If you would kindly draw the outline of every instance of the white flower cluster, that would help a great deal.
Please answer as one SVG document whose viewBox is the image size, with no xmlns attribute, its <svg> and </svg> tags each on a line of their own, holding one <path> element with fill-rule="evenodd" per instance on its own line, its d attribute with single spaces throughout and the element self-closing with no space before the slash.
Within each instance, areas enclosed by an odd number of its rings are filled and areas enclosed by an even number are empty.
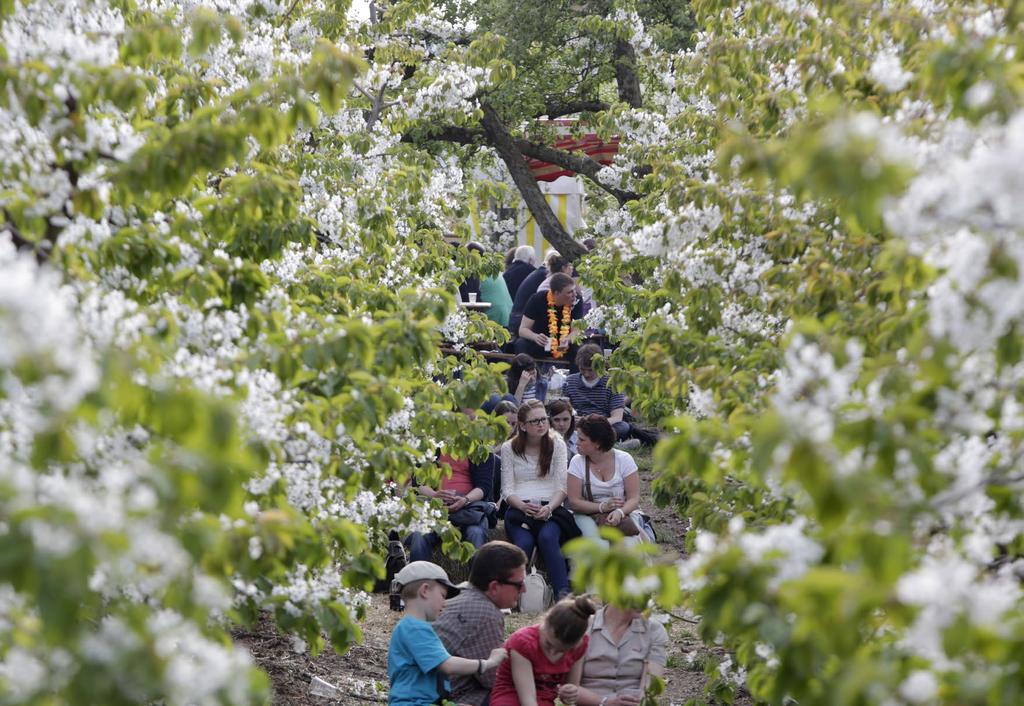
<svg viewBox="0 0 1024 706">
<path fill-rule="evenodd" d="M 948 338 L 963 351 L 990 347 L 1024 316 L 1024 287 L 1019 276 L 1004 273 L 1024 272 L 1024 251 L 1017 236 L 1024 228 L 1024 211 L 1015 195 L 1023 185 L 1019 165 L 1024 156 L 1024 111 L 1016 113 L 1004 126 L 978 129 L 967 150 L 936 155 L 923 166 L 920 174 L 907 191 L 886 213 L 886 222 L 893 230 L 909 239 L 942 273 L 929 292 L 930 327 L 935 336 Z"/>
<path fill-rule="evenodd" d="M 74 462 L 48 465 L 43 471 L 29 468 L 36 434 L 53 425 L 56 413 L 67 412 L 100 383 L 96 355 L 81 328 L 83 322 L 97 326 L 92 340 L 115 341 L 120 318 L 132 320 L 135 309 L 117 296 L 86 293 L 82 322 L 74 312 L 76 302 L 71 287 L 61 286 L 56 272 L 41 268 L 32 257 L 16 254 L 8 240 L 0 240 L 0 386 L 0 484 L 7 488 L 0 512 L 6 519 L 24 515 L 27 520 L 4 522 L 4 532 L 18 532 L 36 553 L 35 562 L 64 561 L 80 551 L 95 558 L 96 566 L 87 586 L 115 606 L 123 598 L 140 603 L 158 599 L 173 583 L 206 587 L 202 592 L 214 609 L 217 589 L 212 581 L 198 572 L 180 540 L 161 529 L 158 490 L 164 485 L 143 451 L 150 436 L 143 429 L 102 431 L 80 422 L 68 430 L 78 454 Z M 76 626 L 67 643 L 69 650 L 83 648 L 86 662 L 113 671 L 122 670 L 150 642 L 162 663 L 163 695 L 171 704 L 244 703 L 250 698 L 247 671 L 251 665 L 248 655 L 203 636 L 199 627 L 179 615 L 166 611 L 153 614 L 145 626 L 130 625 L 111 615 L 95 629 L 87 622 Z M 62 687 L 82 664 L 83 657 L 60 649 L 37 653 L 26 647 L 0 648 L 0 677 L 9 691 L 25 701 Z M 25 629 L 39 621 L 29 600 L 0 583 L 0 630 Z M 103 299 L 112 307 L 105 317 Z"/>
<path fill-rule="evenodd" d="M 911 73 L 903 69 L 897 52 L 890 50 L 885 50 L 878 53 L 873 60 L 869 70 L 870 79 L 889 92 L 897 92 L 901 90 L 908 84 L 912 77 Z"/>
<path fill-rule="evenodd" d="M 747 670 L 741 666 L 734 667 L 731 655 L 726 655 L 724 659 L 719 663 L 717 669 L 722 679 L 738 687 L 745 686 L 747 675 Z"/>
<path fill-rule="evenodd" d="M 468 328 L 469 324 L 468 317 L 465 310 L 461 308 L 455 308 L 448 316 L 439 330 L 444 341 L 451 341 L 457 349 L 462 347 L 468 336 Z"/>
<path fill-rule="evenodd" d="M 612 20 L 630 29 L 631 33 L 628 40 L 631 46 L 637 51 L 645 51 L 651 49 L 654 43 L 653 39 L 647 31 L 643 20 L 637 12 L 633 11 L 628 11 L 621 7 L 616 7 L 611 17 Z"/>
<path fill-rule="evenodd" d="M 13 203 L 22 202 L 26 204 L 26 213 L 30 216 L 46 216 L 60 211 L 71 194 L 71 183 L 66 171 L 53 169 L 52 165 L 58 161 L 50 139 L 45 130 L 31 124 L 20 106 L 13 100 L 9 107 L 0 107 L 0 185 L 4 186 L 0 194 L 0 206 L 7 207 Z"/>
<path fill-rule="evenodd" d="M 785 353 L 785 365 L 776 379 L 775 392 L 772 397 L 773 406 L 794 429 L 799 429 L 815 442 L 824 444 L 832 441 L 835 425 L 834 413 L 851 400 L 853 385 L 859 376 L 862 359 L 861 345 L 853 341 L 848 343 L 846 349 L 848 361 L 839 367 L 832 355 L 821 350 L 817 344 L 805 341 L 801 336 L 796 336 Z"/>
<path fill-rule="evenodd" d="M 226 649 L 224 645 L 203 635 L 194 623 L 171 611 L 164 610 L 151 616 L 146 626 L 153 636 L 153 649 L 158 656 L 166 661 L 162 689 L 171 704 L 198 704 L 245 703 L 249 696 L 249 685 L 238 677 L 252 667 L 251 657 L 244 650 Z M 113 644 L 118 645 L 122 641 L 115 635 Z"/>
<path fill-rule="evenodd" d="M 421 120 L 433 117 L 441 119 L 452 113 L 461 115 L 478 107 L 478 97 L 491 83 L 490 69 L 454 64 L 444 64 L 438 63 L 429 77 L 423 79 L 423 84 L 411 97 L 407 105 L 401 106 L 401 114 L 408 120 Z"/>
<path fill-rule="evenodd" d="M 66 411 L 73 407 L 97 384 L 99 372 L 90 348 L 83 339 L 71 310 L 73 296 L 69 289 L 61 286 L 56 272 L 40 269 L 30 256 L 17 253 L 9 238 L 0 238 L 0 341 L 0 383 L 5 394 L 0 397 L 1 403 L 15 405 L 23 401 L 43 409 Z M 12 369 L 27 362 L 39 367 L 41 373 L 36 381 L 26 382 L 11 373 Z"/>
<path fill-rule="evenodd" d="M 343 583 L 341 572 L 335 567 L 322 571 L 313 571 L 302 565 L 297 565 L 289 574 L 286 581 L 274 586 L 271 592 L 272 596 L 284 599 L 283 610 L 298 617 L 310 606 L 336 600 L 353 609 L 359 606 L 368 604 L 368 598 L 364 593 L 340 589 Z"/>
<path fill-rule="evenodd" d="M 7 60 L 14 64 L 23 64 L 37 59 L 54 68 L 71 71 L 74 66 L 109 66 L 119 61 L 119 42 L 126 29 L 125 20 L 120 10 L 106 3 L 86 0 L 35 0 L 18 6 L 18 11 L 5 18 L 0 30 L 0 42 L 6 48 Z"/>
<path fill-rule="evenodd" d="M 696 545 L 697 551 L 677 564 L 682 586 L 688 590 L 696 590 L 705 585 L 707 567 L 717 555 L 733 547 L 740 548 L 748 564 L 762 564 L 771 568 L 773 572 L 766 588 L 774 593 L 785 582 L 799 579 L 811 568 L 819 563 L 824 555 L 823 547 L 809 536 L 809 528 L 805 518 L 797 518 L 792 523 L 773 525 L 761 531 L 745 530 L 742 517 L 736 516 L 730 520 L 727 533 L 720 537 L 703 531 L 698 534 Z"/>
<path fill-rule="evenodd" d="M 907 631 L 903 639 L 905 647 L 915 654 L 930 661 L 937 670 L 958 669 L 955 658 L 947 655 L 942 633 L 958 616 L 965 615 L 972 624 L 992 631 L 995 635 L 1010 636 L 1011 625 L 1004 617 L 1009 613 L 1017 613 L 1022 596 L 1018 577 L 1006 567 L 996 575 L 989 574 L 956 555 L 946 541 L 936 540 L 935 545 L 918 568 L 901 579 L 898 585 L 897 594 L 900 600 L 919 609 L 916 619 Z M 911 682 L 909 686 L 915 693 L 923 686 Z"/>
<path fill-rule="evenodd" d="M 688 203 L 679 213 L 666 214 L 666 219 L 643 227 L 627 235 L 628 239 L 621 241 L 625 260 L 634 255 L 660 258 L 670 263 L 682 264 L 685 259 L 683 255 L 688 245 L 709 238 L 722 223 L 722 213 L 717 205 L 700 206 Z"/>
<path fill-rule="evenodd" d="M 584 322 L 588 328 L 602 331 L 613 338 L 620 339 L 632 333 L 638 332 L 642 329 L 644 322 L 634 317 L 626 316 L 620 307 L 612 306 L 604 306 L 597 304 L 590 309 L 584 318 Z"/>
</svg>

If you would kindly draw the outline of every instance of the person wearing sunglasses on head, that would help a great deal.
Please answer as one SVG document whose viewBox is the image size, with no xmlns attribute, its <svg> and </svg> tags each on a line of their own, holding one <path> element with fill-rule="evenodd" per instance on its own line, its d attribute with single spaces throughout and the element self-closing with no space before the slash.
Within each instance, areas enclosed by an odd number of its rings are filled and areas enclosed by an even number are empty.
<svg viewBox="0 0 1024 706">
<path fill-rule="evenodd" d="M 536 547 L 543 558 L 551 586 L 559 598 L 569 593 L 568 569 L 560 545 L 580 534 L 571 513 L 563 505 L 566 495 L 567 450 L 561 435 L 551 429 L 544 404 L 538 400 L 529 400 L 518 409 L 518 429 L 516 435 L 501 446 L 502 498 L 508 506 L 505 517 L 505 529 L 509 539 L 529 556 Z"/>
</svg>

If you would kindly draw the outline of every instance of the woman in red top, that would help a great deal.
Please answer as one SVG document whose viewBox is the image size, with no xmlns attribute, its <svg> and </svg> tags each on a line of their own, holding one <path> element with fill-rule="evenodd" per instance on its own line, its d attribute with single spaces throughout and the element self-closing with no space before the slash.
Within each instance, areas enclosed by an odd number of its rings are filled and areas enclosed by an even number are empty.
<svg viewBox="0 0 1024 706">
<path fill-rule="evenodd" d="M 562 599 L 547 612 L 539 625 L 528 626 L 515 632 L 504 644 L 511 657 L 499 667 L 490 698 L 490 706 L 553 706 L 556 697 L 569 706 L 576 703 L 581 669 L 573 669 L 586 653 L 588 641 L 586 635 L 589 620 L 595 611 L 594 605 L 585 597 Z"/>
</svg>

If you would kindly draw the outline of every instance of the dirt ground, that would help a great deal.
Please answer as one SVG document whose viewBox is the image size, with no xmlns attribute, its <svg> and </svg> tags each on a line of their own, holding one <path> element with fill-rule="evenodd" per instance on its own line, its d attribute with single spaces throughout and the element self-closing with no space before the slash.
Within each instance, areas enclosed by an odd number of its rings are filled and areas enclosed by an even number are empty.
<svg viewBox="0 0 1024 706">
<path fill-rule="evenodd" d="M 386 703 L 387 685 L 386 669 L 388 644 L 393 627 L 402 614 L 389 611 L 387 595 L 374 595 L 366 617 L 361 624 L 364 635 L 363 643 L 352 647 L 342 656 L 329 650 L 312 659 L 308 651 L 296 652 L 291 638 L 278 632 L 271 620 L 264 620 L 248 630 L 237 630 L 234 635 L 236 643 L 249 649 L 258 664 L 268 673 L 273 685 L 275 706 L 323 706 L 327 704 L 349 705 Z M 695 633 L 695 625 L 671 616 L 666 626 L 672 642 L 666 672 L 666 692 L 659 701 L 667 706 L 682 706 L 693 700 L 703 703 L 706 680 L 698 659 L 691 662 L 686 656 L 692 653 L 702 656 L 708 654 Z M 655 507 L 650 498 L 650 453 L 635 454 L 641 470 L 642 507 L 653 516 L 660 543 L 666 555 L 681 555 L 687 524 L 670 510 Z M 341 689 L 334 697 L 321 697 L 310 694 L 310 684 L 315 676 Z M 513 614 L 506 620 L 509 633 L 536 620 L 537 616 Z M 741 697 L 734 702 L 741 706 L 751 704 L 747 698 Z"/>
</svg>

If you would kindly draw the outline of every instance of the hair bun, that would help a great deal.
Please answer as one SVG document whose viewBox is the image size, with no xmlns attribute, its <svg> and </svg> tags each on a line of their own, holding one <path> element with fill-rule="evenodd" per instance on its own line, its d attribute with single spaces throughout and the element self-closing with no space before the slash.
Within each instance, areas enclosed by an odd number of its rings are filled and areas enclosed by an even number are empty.
<svg viewBox="0 0 1024 706">
<path fill-rule="evenodd" d="M 585 596 L 579 596 L 574 599 L 573 609 L 582 619 L 587 619 L 596 612 L 596 608 L 590 599 Z"/>
</svg>

